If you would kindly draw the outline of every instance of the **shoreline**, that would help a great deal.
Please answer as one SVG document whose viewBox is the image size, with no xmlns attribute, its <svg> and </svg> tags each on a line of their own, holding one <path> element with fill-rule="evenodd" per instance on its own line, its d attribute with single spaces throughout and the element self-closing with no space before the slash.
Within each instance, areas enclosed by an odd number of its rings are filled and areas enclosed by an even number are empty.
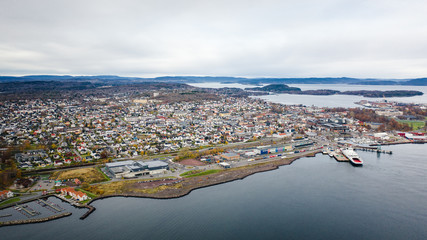
<svg viewBox="0 0 427 240">
<path fill-rule="evenodd" d="M 301 158 L 308 157 L 314 157 L 322 151 L 317 150 L 316 151 L 308 153 L 304 155 L 287 159 L 282 159 L 271 162 L 257 164 L 253 166 L 228 170 L 210 175 L 189 178 L 187 181 L 190 185 L 177 189 L 167 189 L 163 191 L 152 194 L 125 193 L 119 194 L 115 194 L 103 196 L 93 199 L 87 203 L 87 206 L 93 207 L 80 218 L 82 220 L 89 216 L 96 208 L 90 205 L 95 201 L 115 197 L 132 197 L 139 198 L 162 199 L 171 199 L 180 198 L 189 195 L 192 191 L 217 185 L 231 182 L 243 179 L 254 174 L 264 172 L 275 170 L 282 166 L 290 165 L 295 161 Z M 207 180 L 209 181 L 203 181 L 203 179 Z"/>
<path fill-rule="evenodd" d="M 254 174 L 264 172 L 275 170 L 282 166 L 290 165 L 295 161 L 301 158 L 308 157 L 314 157 L 322 151 L 318 150 L 312 152 L 309 152 L 303 155 L 286 159 L 281 159 L 269 162 L 255 164 L 248 167 L 242 167 L 234 169 L 230 169 L 210 175 L 187 178 L 185 182 L 186 186 L 182 188 L 174 189 L 167 189 L 163 191 L 152 194 L 136 193 L 129 193 L 115 194 L 98 197 L 93 199 L 84 205 L 79 205 L 73 204 L 53 194 L 38 197 L 34 199 L 28 199 L 26 202 L 34 201 L 40 198 L 55 197 L 66 203 L 70 204 L 77 208 L 86 208 L 89 210 L 78 219 L 84 220 L 97 209 L 91 205 L 95 201 L 108 198 L 119 197 L 150 198 L 148 199 L 172 199 L 184 197 L 190 194 L 192 191 L 217 185 L 244 179 L 245 178 Z M 39 219 L 32 219 L 18 220 L 6 222 L 0 222 L 0 227 L 5 226 L 46 222 L 56 219 L 72 215 L 71 213 L 67 212 L 61 214 Z"/>
<path fill-rule="evenodd" d="M 195 190 L 226 183 L 244 179 L 244 178 L 248 177 L 257 173 L 266 172 L 278 169 L 281 166 L 291 165 L 295 161 L 301 158 L 308 157 L 315 157 L 318 153 L 322 153 L 321 149 L 311 152 L 304 155 L 287 159 L 282 159 L 270 162 L 262 163 L 260 165 L 256 165 L 248 167 L 235 169 L 231 169 L 228 171 L 241 171 L 242 174 L 233 178 L 224 179 L 217 182 L 213 181 L 209 181 L 200 185 L 194 185 L 191 187 L 184 189 L 172 189 L 179 193 L 162 194 L 164 192 L 160 192 L 152 194 L 147 194 L 127 193 L 107 195 L 92 199 L 86 205 L 90 210 L 80 217 L 82 221 L 97 209 L 91 205 L 95 201 L 109 198 L 118 197 L 131 197 L 138 198 L 161 199 L 171 199 L 180 198 L 188 195 Z M 394 145 L 409 144 L 422 144 L 427 143 L 427 141 L 422 142 L 403 142 L 385 143 L 379 144 L 382 146 Z M 221 174 L 221 172 L 210 175 L 195 177 L 191 180 L 197 179 L 201 179 L 205 178 L 210 179 L 212 176 Z M 245 172 L 244 170 L 249 170 Z"/>
<path fill-rule="evenodd" d="M 55 197 L 77 208 L 86 208 L 89 210 L 78 219 L 84 220 L 97 209 L 91 205 L 94 201 L 116 197 L 126 197 L 156 199 L 172 199 L 184 197 L 190 194 L 192 191 L 217 185 L 245 179 L 245 178 L 255 174 L 275 170 L 282 166 L 290 165 L 295 161 L 301 158 L 310 157 L 316 157 L 317 153 L 322 153 L 321 149 L 306 153 L 306 154 L 285 159 L 281 159 L 269 162 L 260 163 L 249 166 L 226 170 L 214 174 L 189 178 L 187 178 L 182 182 L 186 184 L 182 188 L 172 189 L 166 189 L 162 191 L 154 193 L 121 193 L 108 195 L 95 198 L 84 205 L 76 205 L 62 199 L 54 194 L 50 194 L 32 199 L 24 202 L 34 201 L 40 198 Z M 71 213 L 63 213 L 61 214 L 41 219 L 21 220 L 6 222 L 0 222 L 0 226 L 7 226 L 24 224 L 45 222 L 71 215 Z M 406 144 L 422 144 L 427 143 L 427 141 L 421 142 L 403 142 L 385 143 L 379 144 L 382 146 Z M 1 210 L 7 206 L 3 206 Z"/>
<path fill-rule="evenodd" d="M 378 144 L 381 146 L 386 146 L 406 144 L 423 144 L 427 143 L 427 141 L 406 141 L 404 142 L 396 142 L 388 143 L 384 143 Z M 369 145 L 372 146 L 378 146 L 376 145 Z"/>
</svg>

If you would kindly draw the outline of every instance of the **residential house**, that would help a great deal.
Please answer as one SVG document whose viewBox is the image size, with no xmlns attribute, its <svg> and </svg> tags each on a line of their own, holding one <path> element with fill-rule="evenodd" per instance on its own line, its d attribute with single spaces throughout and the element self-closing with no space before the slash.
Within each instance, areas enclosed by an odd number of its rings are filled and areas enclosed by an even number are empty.
<svg viewBox="0 0 427 240">
<path fill-rule="evenodd" d="M 9 190 L 2 190 L 4 191 L 0 191 L 0 200 L 2 200 L 10 198 L 14 196 L 13 192 L 12 192 Z"/>
</svg>

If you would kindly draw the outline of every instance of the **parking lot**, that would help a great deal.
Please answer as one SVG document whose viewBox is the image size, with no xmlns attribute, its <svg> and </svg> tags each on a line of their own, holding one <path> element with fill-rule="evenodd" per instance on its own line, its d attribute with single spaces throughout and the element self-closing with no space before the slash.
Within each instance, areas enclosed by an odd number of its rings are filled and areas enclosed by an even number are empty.
<svg viewBox="0 0 427 240">
<path fill-rule="evenodd" d="M 29 190 L 31 191 L 46 190 L 50 190 L 54 188 L 55 182 L 52 180 L 40 180 Z"/>
</svg>

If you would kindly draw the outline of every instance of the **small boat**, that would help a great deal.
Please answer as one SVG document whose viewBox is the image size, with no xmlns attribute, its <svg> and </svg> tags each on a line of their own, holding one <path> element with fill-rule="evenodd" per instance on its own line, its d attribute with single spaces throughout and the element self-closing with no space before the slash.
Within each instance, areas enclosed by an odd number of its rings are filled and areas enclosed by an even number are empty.
<svg viewBox="0 0 427 240">
<path fill-rule="evenodd" d="M 343 155 L 348 158 L 348 159 L 353 165 L 357 166 L 361 166 L 363 165 L 363 161 L 359 156 L 353 149 L 354 148 L 347 148 L 342 150 Z"/>
</svg>

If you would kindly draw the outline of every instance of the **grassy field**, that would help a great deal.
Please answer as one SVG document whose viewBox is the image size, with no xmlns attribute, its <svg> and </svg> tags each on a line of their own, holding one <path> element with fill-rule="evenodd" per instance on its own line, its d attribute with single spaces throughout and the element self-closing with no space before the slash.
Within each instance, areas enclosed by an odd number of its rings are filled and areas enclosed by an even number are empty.
<svg viewBox="0 0 427 240">
<path fill-rule="evenodd" d="M 111 179 L 98 167 L 95 168 L 104 176 L 105 181 L 110 181 Z"/>
<path fill-rule="evenodd" d="M 21 201 L 20 200 L 20 198 L 14 197 L 16 198 L 12 198 L 4 201 L 0 203 L 0 207 L 1 206 L 12 203 L 17 202 Z"/>
<path fill-rule="evenodd" d="M 50 176 L 49 174 L 43 174 L 45 175 L 40 175 L 40 178 L 43 180 L 48 180 Z"/>
<path fill-rule="evenodd" d="M 403 120 L 399 120 L 398 122 L 406 124 L 413 128 L 413 130 L 417 130 L 424 127 L 425 126 L 425 122 L 423 121 L 417 121 Z"/>
<path fill-rule="evenodd" d="M 120 181 L 94 185 L 89 186 L 88 190 L 92 193 L 93 193 L 99 196 L 118 194 L 129 193 L 154 193 L 170 188 L 179 188 L 183 185 L 179 183 L 177 184 L 165 186 L 159 186 L 154 188 L 148 189 L 140 189 L 136 187 L 135 188 L 135 183 L 142 181 L 140 180 L 129 180 L 127 181 Z"/>
<path fill-rule="evenodd" d="M 88 197 L 92 198 L 92 199 L 97 197 L 98 196 L 90 192 L 80 188 L 76 188 L 76 190 L 80 191 L 87 194 Z"/>
<path fill-rule="evenodd" d="M 186 172 L 180 175 L 180 176 L 188 178 L 193 177 L 207 175 L 216 173 L 221 171 L 223 170 L 217 169 L 211 169 L 213 170 L 202 171 L 198 171 L 194 170 Z"/>
<path fill-rule="evenodd" d="M 85 168 L 69 170 L 59 171 L 55 172 L 51 175 L 50 179 L 57 180 L 62 180 L 78 178 L 80 181 L 90 183 L 96 183 L 110 180 L 100 171 L 100 170 L 95 167 L 90 167 L 92 168 Z"/>
</svg>

